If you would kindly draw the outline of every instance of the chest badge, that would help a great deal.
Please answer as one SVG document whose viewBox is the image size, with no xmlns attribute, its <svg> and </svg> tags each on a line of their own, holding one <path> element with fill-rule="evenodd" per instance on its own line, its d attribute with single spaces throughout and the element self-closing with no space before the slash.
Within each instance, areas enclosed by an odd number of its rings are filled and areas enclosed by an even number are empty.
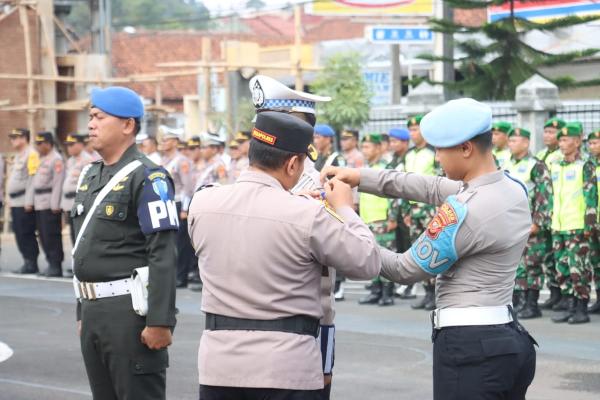
<svg viewBox="0 0 600 400">
<path fill-rule="evenodd" d="M 125 186 L 121 184 L 117 184 L 117 186 L 116 184 L 112 190 L 113 191 L 118 191 L 123 190 Z"/>
<path fill-rule="evenodd" d="M 107 205 L 105 208 L 105 213 L 107 216 L 111 216 L 114 212 L 114 206 L 112 205 Z"/>
<path fill-rule="evenodd" d="M 79 188 L 78 190 L 82 192 L 84 192 L 88 190 L 88 184 L 82 184 Z"/>
</svg>

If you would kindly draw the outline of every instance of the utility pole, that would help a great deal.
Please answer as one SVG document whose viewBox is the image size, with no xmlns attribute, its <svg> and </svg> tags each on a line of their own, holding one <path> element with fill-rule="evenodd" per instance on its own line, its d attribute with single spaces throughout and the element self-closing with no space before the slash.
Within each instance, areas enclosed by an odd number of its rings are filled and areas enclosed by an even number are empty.
<svg viewBox="0 0 600 400">
<path fill-rule="evenodd" d="M 301 17 L 301 6 L 297 4 L 294 7 L 294 13 L 295 35 L 295 89 L 299 91 L 303 91 L 303 80 L 301 66 L 301 60 L 302 42 L 301 38 L 302 34 Z"/>
<path fill-rule="evenodd" d="M 447 60 L 454 59 L 453 35 L 449 33 L 445 33 L 443 36 L 443 55 Z M 454 65 L 454 61 L 444 61 L 443 72 L 443 81 L 447 83 L 454 82 L 455 78 Z M 453 9 L 445 2 L 443 2 L 443 17 L 445 21 L 453 21 Z M 452 95 L 450 89 L 446 86 L 444 86 L 444 98 L 446 101 L 451 99 Z"/>
<path fill-rule="evenodd" d="M 400 104 L 402 95 L 402 78 L 400 58 L 400 44 L 393 44 L 390 46 L 391 62 L 392 104 Z"/>
</svg>

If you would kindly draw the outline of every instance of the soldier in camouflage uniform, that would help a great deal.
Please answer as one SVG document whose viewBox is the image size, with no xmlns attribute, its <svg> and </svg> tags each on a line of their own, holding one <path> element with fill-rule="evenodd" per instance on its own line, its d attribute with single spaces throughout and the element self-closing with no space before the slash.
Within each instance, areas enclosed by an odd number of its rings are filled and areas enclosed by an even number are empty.
<svg viewBox="0 0 600 400">
<path fill-rule="evenodd" d="M 506 169 L 509 164 L 511 156 L 511 152 L 507 146 L 508 142 L 508 133 L 512 128 L 512 124 L 508 122 L 504 121 L 493 122 L 492 128 L 492 132 L 493 136 L 492 140 L 494 145 L 492 152 L 496 161 L 496 163 L 499 169 Z"/>
<path fill-rule="evenodd" d="M 379 245 L 391 250 L 395 252 L 395 237 L 396 221 L 397 215 L 394 214 L 395 207 L 391 207 L 391 200 L 366 193 L 361 193 L 359 204 L 361 217 L 373 233 Z M 371 291 L 369 295 L 359 300 L 359 304 L 378 304 L 381 306 L 385 306 L 394 304 L 394 283 L 381 276 L 374 278 L 371 284 Z M 374 169 L 386 169 L 386 164 L 381 158 L 381 136 L 376 134 L 371 134 L 364 137 L 362 143 L 362 150 L 368 163 L 368 167 Z"/>
<path fill-rule="evenodd" d="M 551 173 L 554 196 L 552 228 L 558 282 L 567 307 L 552 318 L 553 322 L 566 322 L 576 324 L 590 322 L 587 308 L 590 296 L 591 269 L 589 263 L 590 239 L 597 220 L 597 209 L 598 205 L 596 173 L 594 163 L 583 159 L 580 152 L 582 128 L 580 123 L 570 122 L 558 133 L 559 145 L 564 159 L 551 165 Z"/>
<path fill-rule="evenodd" d="M 567 123 L 563 120 L 555 117 L 546 121 L 544 125 L 543 142 L 546 147 L 539 151 L 535 156 L 541 161 L 545 162 L 548 167 L 553 163 L 560 160 L 562 157 L 558 144 L 557 134 Z"/>
<path fill-rule="evenodd" d="M 407 124 L 414 147 L 410 148 L 406 154 L 405 159 L 405 166 L 406 172 L 410 172 L 432 176 L 440 174 L 440 169 L 435 157 L 435 149 L 426 142 L 421 134 L 420 127 L 420 123 L 423 116 L 418 115 L 409 119 Z M 400 212 L 403 216 L 404 222 L 409 228 L 410 241 L 415 242 L 426 228 L 430 220 L 434 217 L 436 209 L 433 205 L 411 201 L 402 203 Z M 414 309 L 424 309 L 430 311 L 435 309 L 435 277 L 422 282 L 425 290 L 425 296 L 415 303 L 410 306 Z"/>
<path fill-rule="evenodd" d="M 588 313 L 600 314 L 600 236 L 597 224 L 592 237 L 591 246 L 591 261 L 596 297 L 596 302 L 588 308 Z M 600 177 L 600 129 L 588 135 L 588 146 L 590 154 L 590 160 L 594 163 L 595 167 L 597 182 L 597 188 L 600 188 L 600 181 L 598 181 L 598 177 Z M 598 194 L 600 197 L 600 190 L 598 190 Z M 599 200 L 599 208 L 600 206 L 600 198 Z M 600 211 L 598 216 L 600 217 Z"/>
<path fill-rule="evenodd" d="M 523 128 L 512 128 L 509 132 L 509 146 L 512 156 L 506 166 L 511 176 L 519 180 L 525 184 L 528 190 L 530 207 L 532 215 L 532 224 L 530 236 L 523 257 L 518 265 L 515 286 L 515 296 L 513 300 L 513 304 L 520 318 L 524 319 L 537 318 L 542 316 L 538 306 L 539 294 L 544 282 L 544 272 L 552 261 L 552 242 L 550 228 L 553 202 L 552 182 L 549 171 L 545 163 L 532 156 L 529 151 L 531 133 Z"/>
</svg>

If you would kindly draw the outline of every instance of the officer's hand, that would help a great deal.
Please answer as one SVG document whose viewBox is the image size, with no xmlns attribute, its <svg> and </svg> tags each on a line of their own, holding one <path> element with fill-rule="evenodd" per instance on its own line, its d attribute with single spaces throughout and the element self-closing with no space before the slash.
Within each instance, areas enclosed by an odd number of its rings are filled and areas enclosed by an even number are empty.
<svg viewBox="0 0 600 400">
<path fill-rule="evenodd" d="M 148 327 L 148 326 L 141 332 L 141 342 L 149 348 L 153 350 L 158 350 L 164 348 L 168 346 L 172 343 L 172 336 L 171 331 L 169 327 L 156 326 Z"/>
<path fill-rule="evenodd" d="M 352 191 L 351 187 L 347 184 L 341 181 L 336 178 L 334 178 L 324 183 L 325 195 L 325 199 L 329 204 L 329 205 L 335 209 L 337 209 L 345 206 L 349 207 L 353 207 L 353 200 Z"/>
<path fill-rule="evenodd" d="M 324 386 L 330 385 L 332 381 L 332 375 L 324 375 Z"/>
<path fill-rule="evenodd" d="M 56 210 L 58 209 L 53 209 L 51 210 L 53 214 L 61 214 L 61 210 L 60 209 Z"/>
<path fill-rule="evenodd" d="M 25 206 L 24 209 L 25 212 L 29 213 L 34 211 L 33 206 Z"/>
<path fill-rule="evenodd" d="M 186 220 L 188 215 L 189 214 L 185 211 L 181 211 L 180 214 L 180 219 L 182 220 Z"/>
<path fill-rule="evenodd" d="M 539 228 L 536 224 L 532 224 L 532 225 L 530 229 L 530 233 L 531 235 L 535 235 L 539 232 Z"/>
<path fill-rule="evenodd" d="M 345 168 L 329 166 L 322 169 L 320 175 L 321 183 L 323 184 L 329 179 L 337 179 L 353 187 L 359 186 L 360 180 L 360 170 L 356 168 Z"/>
</svg>

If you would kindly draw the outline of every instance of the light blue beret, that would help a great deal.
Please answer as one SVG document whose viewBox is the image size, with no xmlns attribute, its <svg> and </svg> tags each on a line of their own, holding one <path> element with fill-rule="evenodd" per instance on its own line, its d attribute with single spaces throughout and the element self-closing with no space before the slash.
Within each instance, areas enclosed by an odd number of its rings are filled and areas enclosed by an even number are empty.
<svg viewBox="0 0 600 400">
<path fill-rule="evenodd" d="M 141 118 L 144 113 L 144 107 L 139 95 L 131 89 L 117 86 L 112 86 L 104 89 L 98 88 L 94 88 L 91 93 L 91 106 L 99 109 L 108 114 L 121 118 Z"/>
<path fill-rule="evenodd" d="M 315 134 L 326 137 L 333 137 L 335 136 L 335 132 L 329 125 L 323 124 L 319 124 L 315 125 L 314 130 Z"/>
<path fill-rule="evenodd" d="M 389 130 L 388 134 L 389 136 L 399 140 L 405 141 L 409 141 L 410 139 L 409 131 L 407 129 L 401 128 L 393 128 Z"/>
<path fill-rule="evenodd" d="M 455 146 L 463 143 L 479 135 L 490 131 L 492 126 L 492 112 L 489 106 L 469 98 L 463 98 L 452 100 L 436 108 L 425 116 L 420 123 L 420 127 L 422 135 L 429 144 L 435 147 L 445 148 Z"/>
</svg>

